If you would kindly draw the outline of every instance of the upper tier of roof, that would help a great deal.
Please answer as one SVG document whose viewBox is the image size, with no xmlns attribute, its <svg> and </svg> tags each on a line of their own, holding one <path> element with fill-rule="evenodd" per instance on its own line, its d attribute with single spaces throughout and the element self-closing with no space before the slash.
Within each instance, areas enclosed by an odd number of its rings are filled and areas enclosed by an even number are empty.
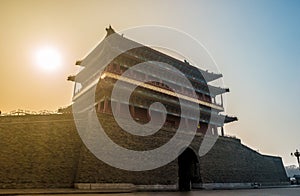
<svg viewBox="0 0 300 196">
<path fill-rule="evenodd" d="M 203 79 L 206 83 L 220 78 L 222 77 L 222 74 L 205 71 L 194 66 L 188 63 L 186 60 L 182 61 L 146 46 L 143 45 L 132 40 L 126 38 L 119 34 L 114 31 L 110 25 L 109 28 L 106 28 L 107 34 L 104 40 L 109 40 L 106 38 L 113 37 L 110 35 L 113 35 L 114 40 L 110 40 L 108 44 L 106 44 L 106 50 L 104 50 L 102 42 L 90 53 L 82 60 L 76 61 L 76 65 L 79 65 L 87 67 L 91 65 L 91 61 L 95 61 L 101 55 L 111 53 L 116 53 L 122 51 L 124 51 L 120 53 L 125 53 L 139 59 L 143 61 L 151 61 L 156 60 L 162 62 L 167 63 L 173 66 L 178 69 L 186 75 L 191 79 Z M 96 67 L 95 65 L 93 70 L 92 66 L 87 70 L 82 70 L 83 74 L 88 71 L 93 72 Z"/>
</svg>

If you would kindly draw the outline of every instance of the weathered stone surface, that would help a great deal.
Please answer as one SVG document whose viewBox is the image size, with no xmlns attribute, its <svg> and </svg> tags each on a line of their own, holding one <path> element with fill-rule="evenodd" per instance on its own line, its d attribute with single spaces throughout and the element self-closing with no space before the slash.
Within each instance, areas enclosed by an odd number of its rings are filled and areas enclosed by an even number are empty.
<svg viewBox="0 0 300 196">
<path fill-rule="evenodd" d="M 81 143 L 71 116 L 50 115 L 52 116 L 37 116 L 5 117 L 0 118 L 0 178 L 0 188 L 31 188 L 54 187 L 69 187 L 73 186 L 74 177 L 76 176 L 78 161 Z"/>
<path fill-rule="evenodd" d="M 178 182 L 178 161 L 175 160 L 167 165 L 154 170 L 141 172 L 131 172 L 114 168 L 99 160 L 85 147 L 77 133 L 73 118 L 71 114 L 66 114 L 62 115 L 36 116 L 6 117 L 0 117 L 0 188 L 51 188 L 74 187 L 74 183 L 79 183 L 75 186 L 83 186 L 86 182 L 90 188 L 92 183 L 111 183 L 120 184 L 124 183 L 133 184 L 138 187 L 147 189 L 152 186 L 157 188 L 166 187 L 170 189 L 176 187 Z M 262 155 L 243 145 L 237 139 L 220 137 L 210 152 L 203 157 L 199 158 L 200 162 L 200 175 L 202 183 L 250 183 L 254 182 L 263 183 L 278 183 L 287 181 L 281 158 Z M 145 150 L 154 148 L 169 140 L 175 134 L 171 131 L 160 131 L 152 137 L 146 137 L 142 139 L 128 135 L 117 126 L 111 116 L 106 116 L 101 120 L 107 133 L 114 141 L 123 146 L 132 149 Z M 196 153 L 202 140 L 202 136 L 196 136 L 191 146 Z"/>
</svg>

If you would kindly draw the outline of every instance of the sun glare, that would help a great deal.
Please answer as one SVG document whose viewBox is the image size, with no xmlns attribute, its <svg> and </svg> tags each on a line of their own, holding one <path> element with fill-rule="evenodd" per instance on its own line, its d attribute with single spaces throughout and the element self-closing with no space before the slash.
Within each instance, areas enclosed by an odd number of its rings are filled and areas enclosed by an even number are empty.
<svg viewBox="0 0 300 196">
<path fill-rule="evenodd" d="M 62 63 L 61 54 L 55 49 L 50 47 L 46 47 L 38 50 L 37 49 L 36 56 L 36 62 L 39 68 L 41 68 L 46 71 L 54 71 L 59 69 Z"/>
</svg>

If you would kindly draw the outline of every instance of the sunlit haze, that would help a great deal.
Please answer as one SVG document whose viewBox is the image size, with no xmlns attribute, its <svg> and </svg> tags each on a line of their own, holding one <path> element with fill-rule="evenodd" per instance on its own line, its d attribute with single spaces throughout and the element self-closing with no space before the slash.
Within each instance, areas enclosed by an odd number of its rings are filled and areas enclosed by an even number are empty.
<svg viewBox="0 0 300 196">
<path fill-rule="evenodd" d="M 62 58 L 60 52 L 56 49 L 52 47 L 42 47 L 38 49 L 37 50 L 35 53 L 35 58 L 37 66 L 39 70 L 49 71 L 51 72 L 58 71 L 62 65 Z"/>
</svg>

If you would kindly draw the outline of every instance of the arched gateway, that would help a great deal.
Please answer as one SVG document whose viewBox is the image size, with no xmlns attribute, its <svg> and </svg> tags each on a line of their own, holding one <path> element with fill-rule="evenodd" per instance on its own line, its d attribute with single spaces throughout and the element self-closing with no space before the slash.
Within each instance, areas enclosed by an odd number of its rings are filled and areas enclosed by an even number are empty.
<svg viewBox="0 0 300 196">
<path fill-rule="evenodd" d="M 182 191 L 190 191 L 192 187 L 192 183 L 201 183 L 200 168 L 199 160 L 196 154 L 191 148 L 187 148 L 178 158 L 178 170 L 179 186 L 179 190 Z"/>
</svg>

